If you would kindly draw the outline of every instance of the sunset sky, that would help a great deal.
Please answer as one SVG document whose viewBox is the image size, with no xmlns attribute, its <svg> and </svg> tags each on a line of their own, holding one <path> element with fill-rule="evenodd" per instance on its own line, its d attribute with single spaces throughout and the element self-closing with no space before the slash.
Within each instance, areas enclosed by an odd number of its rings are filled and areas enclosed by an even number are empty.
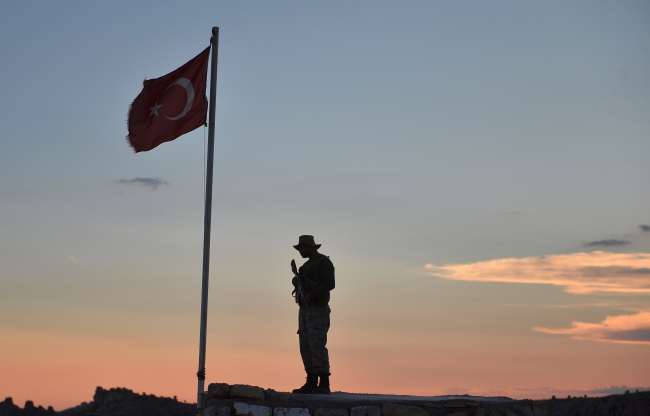
<svg viewBox="0 0 650 416">
<path fill-rule="evenodd" d="M 10 396 L 22 407 L 26 399 L 60 410 L 91 400 L 96 386 L 120 388 L 196 401 L 204 193 L 204 127 L 149 152 L 134 154 L 125 140 L 127 107 L 142 89 L 142 81 L 172 72 L 208 46 L 212 27 L 220 26 L 212 251 L 206 382 L 246 383 L 287 392 L 305 382 L 297 339 L 297 307 L 292 298 L 290 264 L 299 235 L 312 234 L 337 268 L 329 340 L 333 390 L 371 393 L 504 395 L 515 398 L 610 394 L 630 389 L 650 389 L 650 3 L 646 1 L 337 1 L 153 2 L 5 2 L 0 9 L 0 400 Z"/>
</svg>

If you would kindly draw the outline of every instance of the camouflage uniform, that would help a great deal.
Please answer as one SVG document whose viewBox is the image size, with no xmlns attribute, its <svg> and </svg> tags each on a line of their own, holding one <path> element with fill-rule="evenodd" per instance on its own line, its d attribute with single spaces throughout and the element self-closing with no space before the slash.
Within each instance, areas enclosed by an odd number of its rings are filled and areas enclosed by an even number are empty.
<svg viewBox="0 0 650 416">
<path fill-rule="evenodd" d="M 296 296 L 296 302 L 300 304 L 298 332 L 301 357 L 307 374 L 330 375 L 328 351 L 326 347 L 327 335 L 330 325 L 330 309 L 328 303 L 330 299 L 330 290 L 334 289 L 335 284 L 334 273 L 334 266 L 327 256 L 321 255 L 304 263 L 299 269 L 299 273 L 304 289 L 311 296 L 308 305 L 300 296 L 299 290 Z"/>
</svg>

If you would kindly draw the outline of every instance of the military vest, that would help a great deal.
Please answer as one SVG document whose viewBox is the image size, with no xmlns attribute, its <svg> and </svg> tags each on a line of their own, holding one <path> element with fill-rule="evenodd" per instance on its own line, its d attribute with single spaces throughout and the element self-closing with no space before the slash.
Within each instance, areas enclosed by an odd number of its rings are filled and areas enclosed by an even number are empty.
<svg viewBox="0 0 650 416">
<path fill-rule="evenodd" d="M 301 276 L 304 289 L 307 293 L 324 284 L 330 279 L 334 280 L 334 266 L 328 257 L 322 254 L 317 257 L 309 260 L 299 268 L 299 275 Z M 310 305 L 315 306 L 323 306 L 327 305 L 330 299 L 330 293 L 328 291 L 320 296 L 312 297 Z"/>
</svg>

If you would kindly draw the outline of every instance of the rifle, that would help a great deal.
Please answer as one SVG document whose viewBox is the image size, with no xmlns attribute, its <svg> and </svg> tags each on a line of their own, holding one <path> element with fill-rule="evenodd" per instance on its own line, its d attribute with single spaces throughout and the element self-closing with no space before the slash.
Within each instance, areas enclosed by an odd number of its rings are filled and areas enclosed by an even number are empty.
<svg viewBox="0 0 650 416">
<path fill-rule="evenodd" d="M 302 281 L 302 279 L 299 274 L 296 265 L 295 260 L 291 259 L 291 268 L 298 283 L 298 288 L 299 294 L 306 306 L 307 301 L 306 298 L 306 294 Z"/>
</svg>

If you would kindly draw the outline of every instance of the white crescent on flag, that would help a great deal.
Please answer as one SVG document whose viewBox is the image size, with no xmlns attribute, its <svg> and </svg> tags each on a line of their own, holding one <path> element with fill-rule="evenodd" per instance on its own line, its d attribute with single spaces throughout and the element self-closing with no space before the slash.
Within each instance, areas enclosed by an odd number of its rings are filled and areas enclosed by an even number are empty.
<svg viewBox="0 0 650 416">
<path fill-rule="evenodd" d="M 179 78 L 167 87 L 165 90 L 166 91 L 173 86 L 176 85 L 182 86 L 186 90 L 187 96 L 187 101 L 185 107 L 181 113 L 174 117 L 170 117 L 164 116 L 170 120 L 177 120 L 185 116 L 192 106 L 193 102 L 195 96 L 194 91 L 192 84 L 190 80 L 186 78 Z"/>
</svg>

